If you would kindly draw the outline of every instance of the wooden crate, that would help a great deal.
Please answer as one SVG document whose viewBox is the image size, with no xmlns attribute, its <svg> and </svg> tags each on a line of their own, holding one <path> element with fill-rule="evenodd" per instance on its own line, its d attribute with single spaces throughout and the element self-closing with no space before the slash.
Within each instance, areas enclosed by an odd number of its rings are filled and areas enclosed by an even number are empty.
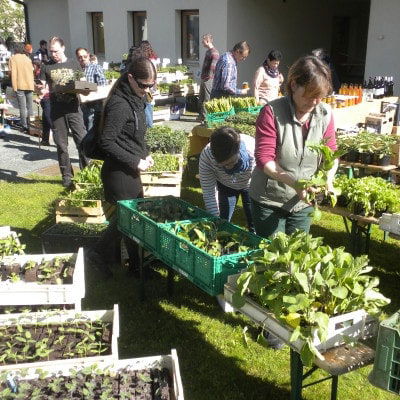
<svg viewBox="0 0 400 400">
<path fill-rule="evenodd" d="M 83 93 L 88 91 L 92 92 L 96 92 L 97 90 L 97 84 L 86 81 L 71 81 L 63 85 L 55 85 L 53 89 L 55 93 L 74 93 L 78 94 Z"/>
<path fill-rule="evenodd" d="M 111 208 L 112 206 L 100 200 L 82 200 L 83 203 L 96 202 L 96 206 L 92 207 L 85 207 L 71 206 L 66 204 L 67 200 L 62 199 L 57 201 L 55 206 L 56 214 L 56 223 L 65 222 L 76 222 L 80 223 L 84 222 L 89 223 L 104 223 L 106 220 L 106 216 Z"/>
<path fill-rule="evenodd" d="M 165 196 L 172 195 L 170 196 L 180 197 L 181 189 L 181 185 L 180 183 L 178 184 L 169 184 L 161 185 L 163 184 L 149 185 L 143 185 L 144 197 L 154 197 Z"/>
</svg>

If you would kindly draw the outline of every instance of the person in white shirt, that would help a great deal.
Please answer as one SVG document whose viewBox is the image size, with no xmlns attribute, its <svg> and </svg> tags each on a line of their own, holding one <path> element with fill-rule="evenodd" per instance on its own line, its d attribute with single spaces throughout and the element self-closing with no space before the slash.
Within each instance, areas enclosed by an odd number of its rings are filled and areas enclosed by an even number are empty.
<svg viewBox="0 0 400 400">
<path fill-rule="evenodd" d="M 199 163 L 199 173 L 201 186 L 206 210 L 213 215 L 218 216 L 229 221 L 231 220 L 239 195 L 241 196 L 248 227 L 250 231 L 254 232 L 254 227 L 251 214 L 249 192 L 248 192 L 251 175 L 255 164 L 254 157 L 255 139 L 240 132 L 233 128 L 228 126 L 224 126 L 217 129 L 212 133 L 209 144 L 205 147 L 201 153 Z"/>
</svg>

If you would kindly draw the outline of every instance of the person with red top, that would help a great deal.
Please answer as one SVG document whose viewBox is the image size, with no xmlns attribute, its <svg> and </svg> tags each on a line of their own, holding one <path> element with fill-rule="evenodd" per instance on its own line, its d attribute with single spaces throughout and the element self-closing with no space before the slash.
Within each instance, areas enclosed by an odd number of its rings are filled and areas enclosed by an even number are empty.
<svg viewBox="0 0 400 400">
<path fill-rule="evenodd" d="M 279 231 L 291 234 L 297 229 L 310 231 L 312 205 L 305 202 L 307 191 L 313 191 L 313 188 L 301 189 L 297 183 L 300 179 L 308 179 L 317 171 L 320 160 L 317 154 L 309 149 L 307 145 L 325 142 L 332 150 L 336 150 L 335 128 L 331 107 L 320 101 L 332 91 L 331 74 L 328 66 L 315 56 L 307 56 L 299 59 L 290 67 L 287 84 L 287 95 L 269 102 L 261 111 L 256 123 L 256 143 L 255 148 L 256 168 L 254 169 L 250 185 L 250 195 L 252 202 L 252 210 L 256 233 L 261 236 L 268 237 Z M 338 165 L 337 161 L 328 176 L 328 190 L 333 191 L 333 179 Z"/>
</svg>

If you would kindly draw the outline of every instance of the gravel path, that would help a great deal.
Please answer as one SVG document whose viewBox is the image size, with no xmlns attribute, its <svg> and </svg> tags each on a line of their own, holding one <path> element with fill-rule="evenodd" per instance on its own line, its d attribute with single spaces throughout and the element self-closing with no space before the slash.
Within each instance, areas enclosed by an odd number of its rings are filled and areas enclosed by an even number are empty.
<svg viewBox="0 0 400 400">
<path fill-rule="evenodd" d="M 53 176 L 53 175 L 60 176 L 58 165 L 56 148 L 51 137 L 50 140 L 51 146 L 42 146 L 39 149 L 39 138 L 27 135 L 16 130 L 12 129 L 10 133 L 2 135 L 0 139 L 0 180 L 13 181 L 19 181 L 24 180 L 23 177 L 31 173 Z M 177 129 L 183 129 L 189 132 L 196 125 L 195 116 L 189 115 L 184 115 L 181 120 L 175 121 L 168 121 L 163 123 Z M 69 153 L 74 167 L 78 168 L 78 153 L 71 135 L 69 138 Z"/>
</svg>

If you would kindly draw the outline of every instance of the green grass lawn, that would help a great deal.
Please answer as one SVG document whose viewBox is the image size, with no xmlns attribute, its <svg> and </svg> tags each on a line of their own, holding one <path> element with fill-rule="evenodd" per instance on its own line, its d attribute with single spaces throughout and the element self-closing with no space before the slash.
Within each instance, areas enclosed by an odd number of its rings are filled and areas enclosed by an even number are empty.
<svg viewBox="0 0 400 400">
<path fill-rule="evenodd" d="M 146 300 L 140 303 L 138 296 L 140 287 L 137 279 L 128 275 L 121 267 L 117 267 L 114 279 L 107 282 L 100 280 L 98 276 L 87 274 L 86 295 L 83 305 L 84 309 L 98 309 L 111 308 L 114 303 L 118 303 L 120 308 L 120 330 L 119 349 L 121 358 L 146 356 L 170 353 L 170 348 L 177 348 L 186 400 L 240 400 L 289 399 L 290 394 L 289 361 L 289 351 L 287 347 L 280 351 L 265 349 L 255 342 L 258 330 L 240 315 L 223 313 L 214 298 L 209 296 L 182 277 L 175 275 L 173 296 L 167 296 L 167 275 L 165 267 L 159 262 L 146 285 Z M 59 179 L 35 176 L 23 183 L 0 183 L 0 225 L 9 225 L 22 234 L 22 242 L 27 243 L 27 253 L 41 253 L 40 234 L 54 222 L 52 204 L 62 191 Z M 393 300 L 387 311 L 391 313 L 399 308 L 398 290 L 399 282 L 398 260 L 400 253 L 399 242 L 392 240 L 382 242 L 382 232 L 374 228 L 370 252 L 372 265 L 377 268 L 376 272 L 381 279 L 381 291 Z M 358 400 L 394 399 L 398 397 L 372 387 L 367 380 L 370 366 L 342 376 L 339 380 L 339 399 Z M 324 213 L 322 221 L 312 227 L 312 234 L 325 237 L 325 242 L 333 246 L 346 246 L 349 240 L 340 217 Z M 303 397 L 307 400 L 329 399 L 330 381 L 304 389 Z M 181 195 L 184 199 L 201 206 L 202 202 L 200 189 L 187 180 Z M 238 206 L 233 223 L 244 225 L 242 208 Z M 249 324 L 249 339 L 246 344 L 242 331 Z M 323 372 L 318 371 L 312 376 L 316 379 L 324 376 Z"/>
</svg>

